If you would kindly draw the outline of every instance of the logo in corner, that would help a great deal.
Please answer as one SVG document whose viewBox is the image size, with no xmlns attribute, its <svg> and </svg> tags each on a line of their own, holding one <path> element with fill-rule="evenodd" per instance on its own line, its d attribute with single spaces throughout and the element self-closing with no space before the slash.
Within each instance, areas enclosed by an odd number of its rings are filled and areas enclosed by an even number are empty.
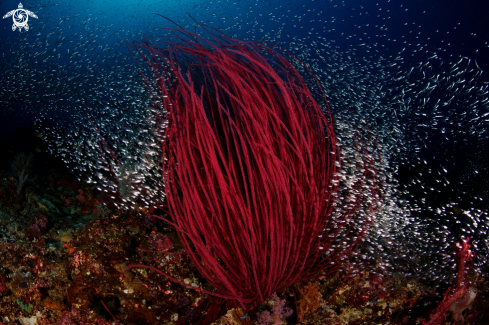
<svg viewBox="0 0 489 325">
<path fill-rule="evenodd" d="M 30 16 L 37 19 L 37 15 L 32 12 L 28 10 L 23 9 L 23 7 L 22 3 L 19 3 L 18 8 L 9 12 L 3 16 L 3 19 L 13 16 L 13 21 L 12 30 L 14 31 L 18 28 L 21 32 L 23 27 L 27 32 L 29 29 L 29 27 L 27 23 L 28 21 L 28 17 Z"/>
</svg>

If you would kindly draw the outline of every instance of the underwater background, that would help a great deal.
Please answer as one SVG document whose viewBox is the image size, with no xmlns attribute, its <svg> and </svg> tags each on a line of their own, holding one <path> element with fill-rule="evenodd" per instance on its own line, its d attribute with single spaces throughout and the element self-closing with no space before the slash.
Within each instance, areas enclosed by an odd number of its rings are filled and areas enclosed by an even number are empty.
<svg viewBox="0 0 489 325">
<path fill-rule="evenodd" d="M 13 17 L 4 17 L 0 23 L 0 232 L 3 241 L 0 274 L 0 323 L 26 322 L 36 318 L 39 324 L 96 323 L 87 313 L 93 309 L 99 323 L 111 322 L 110 309 L 123 324 L 198 324 L 208 305 L 196 302 L 197 297 L 158 275 L 138 274 L 160 290 L 165 298 L 154 298 L 135 278 L 118 285 L 114 274 L 133 262 L 135 247 L 179 249 L 178 240 L 160 223 L 149 218 L 152 198 L 164 195 L 151 175 L 158 175 L 154 161 L 146 158 L 155 141 L 151 136 L 150 97 L 127 45 L 152 36 L 156 42 L 169 31 L 157 27 L 182 28 L 202 34 L 202 25 L 212 27 L 236 39 L 272 42 L 296 56 L 314 73 L 325 90 L 335 122 L 335 132 L 347 148 L 353 131 L 375 133 L 382 158 L 384 187 L 383 206 L 355 263 L 362 271 L 342 268 L 345 278 L 321 279 L 313 287 L 309 284 L 296 289 L 303 306 L 288 295 L 278 296 L 297 312 L 288 323 L 312 323 L 315 316 L 318 324 L 350 323 L 415 324 L 429 317 L 453 286 L 460 268 L 454 247 L 468 237 L 474 254 L 467 277 L 468 292 L 477 287 L 476 307 L 469 313 L 468 302 L 460 312 L 470 324 L 486 324 L 488 254 L 489 190 L 489 39 L 488 26 L 489 4 L 485 1 L 328 1 L 310 0 L 298 1 L 69 1 L 26 1 L 21 4 L 39 18 L 28 17 L 29 30 L 12 30 Z M 98 141 L 89 117 L 93 119 L 129 173 L 119 172 L 114 178 L 100 167 Z M 168 265 L 177 265 L 186 283 L 204 282 L 187 261 L 169 259 Z M 147 198 L 123 184 L 143 178 L 152 192 Z M 20 8 L 17 1 L 0 1 L 1 16 Z M 251 312 L 249 317 L 228 316 L 228 323 L 256 322 L 259 317 Z M 305 315 L 307 294 L 318 301 L 309 320 Z M 93 238 L 106 237 L 101 245 L 113 270 L 109 271 Z M 16 163 L 28 165 L 29 177 L 20 176 Z M 158 263 L 148 252 L 143 264 Z M 67 265 L 61 267 L 47 266 L 48 260 Z M 355 154 L 345 150 L 345 162 Z M 452 312 L 452 323 L 462 324 Z M 95 229 L 98 235 L 88 235 L 88 229 Z M 172 301 L 168 289 L 178 295 Z M 106 298 L 108 309 L 99 303 Z M 115 191 L 122 199 L 113 199 Z M 116 229 L 126 229 L 121 236 Z"/>
<path fill-rule="evenodd" d="M 91 77 L 92 81 L 102 78 L 94 74 L 82 77 L 89 69 L 105 71 L 109 62 L 121 64 L 129 60 L 124 41 L 133 42 L 145 36 L 159 35 L 157 27 L 170 25 L 158 13 L 186 27 L 195 25 L 188 15 L 200 22 L 216 28 L 232 36 L 258 40 L 267 40 L 286 45 L 296 54 L 300 53 L 299 48 L 290 46 L 295 39 L 305 42 L 320 42 L 319 36 L 334 45 L 335 49 L 344 52 L 355 50 L 359 58 L 367 54 L 394 60 L 397 54 L 405 49 L 403 57 L 413 65 L 430 57 L 434 52 L 450 61 L 450 56 L 471 58 L 484 71 L 487 66 L 487 4 L 482 1 L 470 1 L 466 3 L 455 1 L 275 1 L 258 2 L 238 1 L 207 2 L 191 1 L 126 1 L 115 4 L 108 1 L 60 2 L 41 2 L 29 1 L 23 3 L 24 7 L 38 14 L 39 19 L 29 18 L 30 32 L 11 32 L 12 18 L 2 20 L 2 77 L 12 79 L 19 84 L 6 84 L 2 89 L 2 112 L 30 113 L 25 120 L 32 122 L 37 112 L 52 104 L 49 100 L 51 88 L 62 83 L 63 78 L 74 78 L 83 82 Z M 66 100 L 70 103 L 81 98 L 74 93 L 75 89 L 67 88 L 55 95 L 67 97 L 56 101 Z M 16 1 L 1 1 L 1 10 L 6 13 L 19 7 Z M 2 133 L 13 129 L 20 121 L 13 115 L 2 129 Z M 23 91 L 25 99 L 21 101 L 12 96 Z M 21 77 L 35 69 L 27 80 L 21 81 Z M 309 45 L 307 51 L 314 51 L 318 46 Z M 86 90 L 79 84 L 76 91 L 82 92 Z M 30 107 L 30 101 L 35 102 L 36 109 Z"/>
</svg>

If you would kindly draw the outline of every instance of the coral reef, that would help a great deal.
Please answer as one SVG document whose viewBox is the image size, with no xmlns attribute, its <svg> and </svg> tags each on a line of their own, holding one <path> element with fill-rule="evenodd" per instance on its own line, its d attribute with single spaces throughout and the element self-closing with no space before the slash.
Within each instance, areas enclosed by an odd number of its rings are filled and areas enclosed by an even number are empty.
<svg viewBox="0 0 489 325">
<path fill-rule="evenodd" d="M 291 308 L 285 307 L 285 303 L 286 303 L 285 299 L 280 299 L 275 292 L 271 297 L 267 304 L 271 306 L 271 311 L 265 311 L 257 313 L 257 316 L 259 325 L 278 325 L 287 324 L 285 319 L 289 317 L 293 314 L 293 310 Z"/>
<path fill-rule="evenodd" d="M 310 312 L 314 316 L 316 316 L 316 311 L 320 306 L 320 301 L 321 295 L 315 284 L 311 283 L 299 289 L 300 295 L 300 299 L 297 306 L 298 318 L 299 321 L 303 321 L 305 313 Z"/>
<path fill-rule="evenodd" d="M 149 210 L 139 208 L 126 212 L 109 209 L 104 216 L 99 214 L 99 195 L 92 189 L 80 186 L 67 175 L 38 176 L 36 183 L 28 183 L 25 188 L 27 195 L 19 201 L 10 199 L 16 193 L 17 183 L 6 178 L 0 180 L 0 324 L 113 324 L 112 313 L 120 324 L 181 325 L 203 323 L 215 301 L 207 295 L 174 283 L 155 272 L 143 268 L 122 273 L 130 264 L 147 264 L 172 275 L 195 287 L 212 290 L 211 285 L 201 277 L 186 255 L 174 229 L 148 216 Z M 247 325 L 267 323 L 335 325 L 340 324 L 415 324 L 418 319 L 427 318 L 429 310 L 423 306 L 424 301 L 433 299 L 433 290 L 401 274 L 383 274 L 382 269 L 372 265 L 366 270 L 346 261 L 335 276 L 323 274 L 314 282 L 306 283 L 300 282 L 247 313 L 238 308 L 232 309 L 212 324 Z M 468 283 L 466 293 L 451 306 L 452 322 L 461 322 L 456 317 L 464 314 L 465 323 L 485 324 L 483 317 L 487 317 L 481 307 L 489 303 L 489 299 L 483 295 L 474 300 L 475 288 L 478 281 L 470 272 L 463 272 L 463 283 Z M 77 199 L 81 187 L 85 198 L 94 197 L 91 205 Z"/>
<path fill-rule="evenodd" d="M 339 272 L 335 274 L 320 273 L 313 282 L 298 282 L 255 308 L 246 312 L 237 306 L 228 310 L 222 309 L 223 303 L 203 292 L 212 289 L 212 285 L 200 275 L 185 253 L 175 229 L 149 215 L 154 214 L 164 216 L 163 212 L 136 206 L 129 210 L 118 210 L 107 203 L 108 197 L 94 188 L 80 184 L 70 173 L 44 168 L 44 173 L 31 171 L 30 182 L 23 184 L 22 195 L 17 195 L 18 181 L 10 172 L 7 156 L 4 171 L 0 170 L 0 324 L 91 324 L 114 324 L 114 317 L 119 324 L 180 325 L 193 324 L 254 325 L 266 322 L 327 325 L 348 324 L 415 324 L 428 317 L 442 296 L 453 297 L 453 293 L 466 287 L 465 293 L 444 307 L 444 315 L 453 322 L 469 324 L 488 324 L 489 297 L 485 291 L 476 292 L 475 288 L 487 288 L 487 281 L 465 267 L 470 251 L 464 242 L 459 245 L 454 291 L 442 286 L 436 289 L 421 283 L 417 278 L 385 271 L 381 263 L 362 264 L 349 255 L 339 266 Z M 181 280 L 189 286 L 202 289 L 200 292 L 171 282 L 167 278 L 147 269 L 124 270 L 132 264 L 145 264 Z M 46 160 L 36 158 L 36 166 Z"/>
</svg>

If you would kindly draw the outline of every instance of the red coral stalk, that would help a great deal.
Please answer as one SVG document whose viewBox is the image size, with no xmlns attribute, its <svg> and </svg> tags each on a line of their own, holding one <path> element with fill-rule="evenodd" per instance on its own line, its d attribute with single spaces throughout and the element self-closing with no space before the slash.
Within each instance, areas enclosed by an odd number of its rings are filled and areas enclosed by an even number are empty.
<svg viewBox="0 0 489 325">
<path fill-rule="evenodd" d="M 472 259 L 473 254 L 470 250 L 469 238 L 467 238 L 460 243 L 456 243 L 457 255 L 457 273 L 455 290 L 450 287 L 437 307 L 432 313 L 429 320 L 423 320 L 422 325 L 429 325 L 444 324 L 446 320 L 446 314 L 450 311 L 452 319 L 455 325 L 464 325 L 464 318 L 461 313 L 467 308 L 471 309 L 473 303 L 477 292 L 476 288 L 470 285 L 466 279 L 467 267 L 467 263 Z"/>
</svg>

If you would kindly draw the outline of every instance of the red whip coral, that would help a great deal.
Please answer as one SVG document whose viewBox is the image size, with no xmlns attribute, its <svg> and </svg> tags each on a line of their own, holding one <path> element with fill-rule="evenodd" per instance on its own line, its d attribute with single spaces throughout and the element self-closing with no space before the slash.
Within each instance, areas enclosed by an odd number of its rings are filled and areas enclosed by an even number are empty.
<svg viewBox="0 0 489 325">
<path fill-rule="evenodd" d="M 423 320 L 422 324 L 427 325 L 444 324 L 446 319 L 447 312 L 450 312 L 454 324 L 459 325 L 464 325 L 464 318 L 462 314 L 465 309 L 471 309 L 477 294 L 477 289 L 468 282 L 466 277 L 467 267 L 467 263 L 472 259 L 473 255 L 470 249 L 469 238 L 467 238 L 460 243 L 457 243 L 456 247 L 457 251 L 457 270 L 456 285 L 454 290 L 449 289 L 436 309 L 431 315 L 429 321 Z"/>
<path fill-rule="evenodd" d="M 311 279 L 324 270 L 334 271 L 342 258 L 360 242 L 378 206 L 378 188 L 373 159 L 368 155 L 356 162 L 358 178 L 346 188 L 341 189 L 340 153 L 327 101 L 320 85 L 310 72 L 309 83 L 274 45 L 232 39 L 222 34 L 212 35 L 213 41 L 183 30 L 174 30 L 177 36 L 156 44 L 145 42 L 132 46 L 149 63 L 153 76 L 146 76 L 145 81 L 152 93 L 161 142 L 163 183 L 170 220 L 165 220 L 174 226 L 188 255 L 198 270 L 215 288 L 219 297 L 239 302 L 245 310 L 258 304 L 297 281 Z M 310 71 L 296 59 L 292 58 L 305 71 Z"/>
</svg>

